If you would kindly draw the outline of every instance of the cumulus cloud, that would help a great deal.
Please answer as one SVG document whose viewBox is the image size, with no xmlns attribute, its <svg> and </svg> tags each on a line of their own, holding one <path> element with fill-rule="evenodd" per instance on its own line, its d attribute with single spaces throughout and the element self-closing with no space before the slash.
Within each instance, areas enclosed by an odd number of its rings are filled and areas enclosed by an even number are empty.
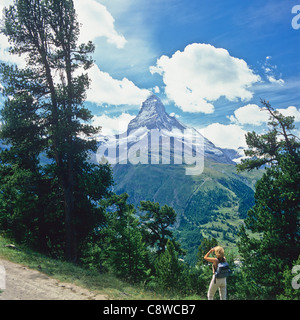
<svg viewBox="0 0 300 320">
<path fill-rule="evenodd" d="M 115 21 L 113 17 L 110 13 L 105 6 L 94 0 L 74 0 L 75 9 L 78 15 L 78 21 L 82 24 L 80 32 L 80 36 L 79 41 L 84 42 L 90 40 L 94 40 L 99 37 L 105 37 L 109 43 L 111 43 L 117 46 L 117 48 L 123 48 L 126 42 L 126 40 L 124 36 L 117 32 L 114 25 Z"/>
<path fill-rule="evenodd" d="M 89 76 L 91 80 L 91 86 L 87 93 L 87 100 L 91 102 L 95 103 L 99 105 L 105 104 L 120 105 L 127 104 L 135 105 L 139 105 L 149 96 L 149 91 L 145 89 L 141 89 L 137 87 L 134 83 L 126 78 L 120 80 L 112 78 L 109 74 L 100 70 L 96 64 L 89 71 Z"/>
<path fill-rule="evenodd" d="M 24 68 L 26 64 L 24 58 L 17 55 L 14 55 L 9 53 L 9 49 L 10 45 L 6 36 L 2 34 L 0 34 L 0 60 L 6 63 L 13 64 L 15 64 L 22 68 Z"/>
<path fill-rule="evenodd" d="M 282 109 L 280 108 L 276 110 L 278 111 L 284 116 L 292 116 L 294 117 L 294 121 L 296 122 L 300 122 L 300 110 L 298 109 L 294 106 L 291 106 L 285 109 Z"/>
<path fill-rule="evenodd" d="M 237 149 L 241 147 L 243 148 L 247 147 L 245 136 L 247 132 L 239 126 L 235 124 L 226 125 L 218 123 L 213 123 L 203 129 L 197 130 L 202 134 L 208 139 L 212 142 L 218 147 L 233 149 Z"/>
<path fill-rule="evenodd" d="M 144 90 L 139 88 L 131 81 L 126 78 L 119 80 L 113 78 L 107 73 L 101 71 L 96 65 L 89 70 L 89 75 L 92 81 L 91 87 L 87 93 L 87 100 L 100 105 L 104 103 L 118 105 L 125 104 L 140 105 L 147 97 L 149 93 L 148 90 Z M 82 23 L 80 37 L 80 41 L 94 40 L 98 37 L 106 37 L 107 41 L 121 48 L 125 45 L 126 39 L 115 30 L 114 23 L 114 19 L 105 6 L 93 0 L 75 0 L 74 2 L 78 17 L 79 22 Z M 16 55 L 11 55 L 8 53 L 9 43 L 7 39 L 4 35 L 0 35 L 0 60 L 10 63 L 15 63 L 21 67 L 25 67 L 25 59 Z M 0 10 L 2 11 L 4 7 L 13 4 L 13 0 L 2 0 L 0 4 Z M 77 72 L 82 72 L 82 70 Z"/>
<path fill-rule="evenodd" d="M 95 127 L 101 126 L 102 128 L 101 133 L 105 136 L 111 136 L 117 134 L 122 133 L 126 131 L 129 123 L 135 116 L 133 116 L 127 113 L 122 113 L 120 116 L 116 117 L 110 117 L 106 115 L 96 116 L 93 117 L 92 121 L 92 125 L 97 126 Z"/>
<path fill-rule="evenodd" d="M 173 112 L 171 113 L 170 114 L 171 117 L 179 118 L 181 117 L 177 114 Z"/>
<path fill-rule="evenodd" d="M 16 55 L 9 54 L 8 50 L 9 50 L 10 45 L 8 39 L 5 35 L 1 34 L 0 35 L 0 60 L 6 63 L 16 64 L 20 67 L 25 67 L 25 62 L 23 58 Z M 2 18 L 2 14 L 4 7 L 9 7 L 7 6 L 13 5 L 13 0 L 1 0 L 0 3 L 0 18 Z"/>
<path fill-rule="evenodd" d="M 253 125 L 260 125 L 267 122 L 269 118 L 269 114 L 266 110 L 262 110 L 258 105 L 254 104 L 248 104 L 234 111 L 234 116 L 231 116 L 230 119 L 232 122 L 241 124 L 242 125 L 250 124 Z"/>
<path fill-rule="evenodd" d="M 7 6 L 13 5 L 13 0 L 1 0 L 0 3 L 0 14 L 2 14 L 4 7 L 9 7 Z"/>
<path fill-rule="evenodd" d="M 267 123 L 270 117 L 269 111 L 261 109 L 258 105 L 253 104 L 249 104 L 234 111 L 234 115 L 232 115 L 228 118 L 232 121 L 230 122 L 241 125 L 253 125 L 258 126 Z M 295 106 L 291 106 L 285 109 L 275 109 L 280 113 L 285 116 L 295 116 L 295 122 L 300 122 L 300 112 Z"/>
<path fill-rule="evenodd" d="M 207 44 L 194 43 L 187 46 L 183 52 L 178 51 L 170 58 L 164 55 L 158 59 L 156 65 L 149 68 L 152 74 L 157 73 L 161 75 L 165 84 L 165 91 L 169 99 L 173 100 L 184 112 L 194 112 L 213 113 L 214 109 L 213 102 L 223 96 L 230 101 L 240 100 L 247 101 L 252 98 L 253 94 L 249 89 L 253 84 L 260 81 L 260 77 L 250 69 L 245 61 L 231 56 L 227 50 L 220 48 L 216 48 L 211 45 Z"/>
<path fill-rule="evenodd" d="M 267 123 L 269 119 L 269 112 L 260 108 L 254 104 L 248 104 L 248 105 L 238 108 L 230 118 L 232 123 L 228 125 L 217 123 L 213 123 L 204 128 L 197 130 L 200 132 L 208 139 L 216 145 L 216 146 L 224 148 L 228 148 L 237 150 L 239 148 L 247 148 L 245 136 L 248 130 L 244 130 L 244 125 L 252 125 L 257 126 L 262 125 Z M 295 122 L 300 122 L 300 110 L 293 106 L 286 108 L 281 108 L 275 109 L 279 112 L 285 116 L 292 116 L 295 118 Z M 296 129 L 292 132 L 299 137 L 299 130 Z"/>
</svg>

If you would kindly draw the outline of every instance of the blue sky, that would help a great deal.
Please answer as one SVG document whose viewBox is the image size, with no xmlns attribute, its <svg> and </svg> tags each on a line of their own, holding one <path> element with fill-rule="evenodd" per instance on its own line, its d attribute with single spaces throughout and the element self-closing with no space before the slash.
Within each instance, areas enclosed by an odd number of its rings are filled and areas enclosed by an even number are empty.
<svg viewBox="0 0 300 320">
<path fill-rule="evenodd" d="M 300 26 L 300 20 L 291 9 L 300 4 L 300 0 L 242 0 L 217 0 L 211 1 L 191 0 L 74 0 L 79 20 L 82 24 L 81 41 L 92 40 L 97 47 L 94 56 L 95 66 L 90 72 L 92 87 L 88 94 L 87 104 L 95 116 L 94 123 L 103 126 L 103 133 L 113 133 L 117 127 L 125 128 L 129 121 L 137 114 L 142 103 L 150 92 L 154 92 L 164 103 L 168 112 L 186 124 L 198 129 L 218 146 L 231 147 L 245 146 L 244 134 L 251 129 L 260 132 L 266 129 L 267 115 L 259 110 L 260 98 L 269 100 L 272 106 L 286 115 L 295 115 L 299 129 L 300 122 L 300 29 L 293 28 L 292 21 Z M 16 62 L 6 54 L 7 43 L 0 37 L 0 60 Z M 0 0 L 2 6 L 11 3 L 11 0 Z"/>
</svg>

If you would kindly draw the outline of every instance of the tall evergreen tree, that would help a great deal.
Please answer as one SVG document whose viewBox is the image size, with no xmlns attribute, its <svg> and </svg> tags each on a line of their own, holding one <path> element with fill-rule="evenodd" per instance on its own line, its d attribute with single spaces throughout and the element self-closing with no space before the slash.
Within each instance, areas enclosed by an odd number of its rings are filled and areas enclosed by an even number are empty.
<svg viewBox="0 0 300 320">
<path fill-rule="evenodd" d="M 178 253 L 176 250 L 172 241 L 168 240 L 166 246 L 166 250 L 157 257 L 155 264 L 155 269 L 156 273 L 155 280 L 160 288 L 171 291 L 173 290 L 180 291 L 180 290 L 184 291 L 184 285 L 186 285 L 183 280 L 184 280 L 184 273 L 183 275 L 184 268 L 184 264 L 179 259 Z"/>
<path fill-rule="evenodd" d="M 65 255 L 67 260 L 76 261 L 78 242 L 82 236 L 89 231 L 83 227 L 83 218 L 87 221 L 86 225 L 91 227 L 90 221 L 95 218 L 95 201 L 99 200 L 106 192 L 111 183 L 111 173 L 107 166 L 101 167 L 93 165 L 88 162 L 89 152 L 96 151 L 96 143 L 94 139 L 89 139 L 97 130 L 86 122 L 91 119 L 92 115 L 84 105 L 86 94 L 89 84 L 88 75 L 83 71 L 89 69 L 93 62 L 89 55 L 94 51 L 94 46 L 91 42 L 78 45 L 79 25 L 72 0 L 15 0 L 13 5 L 4 10 L 4 26 L 1 32 L 8 37 L 11 44 L 10 53 L 23 56 L 26 61 L 26 68 L 22 70 L 18 68 L 2 64 L 1 68 L 2 84 L 7 97 L 5 109 L 2 113 L 3 129 L 2 137 L 7 143 L 11 143 L 10 159 L 1 158 L 3 163 L 13 163 L 12 156 L 21 158 L 24 163 L 28 162 L 30 172 L 37 171 L 41 152 L 48 158 L 50 163 L 45 171 L 53 183 L 55 179 L 58 195 L 63 200 L 65 243 Z M 26 118 L 27 123 L 22 129 L 30 128 L 23 136 L 19 127 L 18 135 L 14 135 L 13 116 L 15 109 L 21 121 Z M 19 147 L 24 146 L 25 153 Z M 88 183 L 94 183 L 92 188 Z"/>
<path fill-rule="evenodd" d="M 138 219 L 135 215 L 136 211 L 133 205 L 127 203 L 128 195 L 125 193 L 119 196 L 115 194 L 106 202 L 110 209 L 107 212 L 107 235 L 106 239 L 107 245 L 107 262 L 113 270 L 115 274 L 122 278 L 132 282 L 139 282 L 145 279 L 147 274 L 146 261 L 148 253 L 145 242 L 143 240 Z"/>
<path fill-rule="evenodd" d="M 262 178 L 257 182 L 255 194 L 255 205 L 248 211 L 248 216 L 245 220 L 245 227 L 241 227 L 239 249 L 243 259 L 243 276 L 246 282 L 244 296 L 253 299 L 274 298 L 282 293 L 284 288 L 283 273 L 286 267 L 291 268 L 294 261 L 298 259 L 300 248 L 299 228 L 300 222 L 300 176 L 299 139 L 290 131 L 294 128 L 293 117 L 285 117 L 273 109 L 268 102 L 263 101 L 263 108 L 270 113 L 269 132 L 259 135 L 254 132 L 248 133 L 246 137 L 249 148 L 246 152 L 247 158 L 238 166 L 239 170 L 250 170 L 266 165 Z M 253 232 L 255 236 L 250 236 L 246 230 Z"/>
<path fill-rule="evenodd" d="M 142 224 L 144 237 L 147 244 L 151 247 L 156 249 L 159 254 L 165 251 L 168 239 L 172 241 L 176 248 L 176 250 L 180 251 L 179 245 L 176 241 L 171 228 L 176 222 L 176 213 L 173 208 L 166 205 L 160 207 L 159 203 L 155 203 L 148 200 L 149 201 L 141 201 L 139 209 L 143 212 L 147 212 L 145 214 L 141 215 L 140 219 Z"/>
</svg>

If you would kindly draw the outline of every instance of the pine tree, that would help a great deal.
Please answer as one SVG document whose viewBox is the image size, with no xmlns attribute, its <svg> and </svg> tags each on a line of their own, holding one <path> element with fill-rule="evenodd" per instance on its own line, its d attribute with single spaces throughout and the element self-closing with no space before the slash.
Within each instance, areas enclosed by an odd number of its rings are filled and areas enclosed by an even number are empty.
<svg viewBox="0 0 300 320">
<path fill-rule="evenodd" d="M 88 163 L 89 152 L 96 151 L 96 141 L 90 138 L 98 131 L 87 123 L 92 117 L 90 112 L 84 105 L 87 90 L 89 86 L 89 79 L 84 70 L 88 70 L 92 64 L 92 60 L 88 55 L 93 52 L 95 46 L 91 43 L 78 45 L 79 25 L 72 0 L 15 0 L 14 5 L 4 10 L 4 27 L 1 32 L 6 35 L 11 44 L 10 53 L 23 56 L 26 61 L 26 68 L 22 70 L 18 68 L 2 64 L 1 69 L 2 83 L 4 87 L 4 93 L 7 97 L 5 111 L 1 114 L 4 128 L 2 137 L 6 143 L 11 143 L 10 159 L 2 158 L 2 163 L 13 163 L 12 157 L 19 157 L 32 173 L 39 170 L 37 181 L 47 181 L 46 185 L 55 186 L 60 200 L 57 206 L 63 204 L 64 217 L 65 249 L 65 258 L 70 261 L 76 261 L 79 240 L 90 231 L 82 225 L 82 219 L 86 219 L 87 226 L 91 227 L 90 221 L 96 219 L 96 209 L 92 201 L 97 201 L 107 192 L 107 188 L 111 183 L 111 173 L 107 166 L 100 167 Z M 38 168 L 41 153 L 45 156 L 48 162 L 48 166 L 42 169 Z M 14 129 L 23 121 L 27 123 L 22 128 L 18 126 L 18 135 L 14 135 Z M 83 187 L 87 187 L 87 182 L 93 182 L 97 184 L 84 191 Z M 13 125 L 13 119 L 17 114 L 20 121 Z M 22 136 L 21 131 L 28 129 Z M 56 208 L 57 213 L 62 208 Z"/>
<path fill-rule="evenodd" d="M 156 249 L 158 254 L 165 252 L 167 241 L 172 240 L 178 251 L 181 252 L 179 245 L 176 241 L 171 228 L 176 222 L 176 213 L 173 208 L 166 205 L 160 207 L 159 203 L 155 203 L 148 200 L 149 201 L 141 201 L 140 204 L 139 210 L 146 213 L 140 216 L 140 218 L 143 229 L 143 232 L 146 243 L 151 247 Z"/>
<path fill-rule="evenodd" d="M 285 117 L 273 109 L 268 102 L 263 101 L 263 107 L 270 112 L 269 132 L 259 135 L 254 132 L 247 134 L 247 142 L 250 149 L 245 153 L 250 157 L 237 166 L 241 170 L 251 170 L 266 165 L 263 177 L 256 183 L 255 198 L 255 205 L 248 212 L 244 227 L 240 231 L 240 237 L 239 250 L 243 259 L 243 276 L 246 281 L 244 288 L 244 296 L 253 299 L 275 298 L 282 293 L 284 287 L 283 274 L 286 267 L 291 268 L 293 262 L 297 260 L 300 250 L 299 228 L 300 198 L 300 178 L 299 139 L 290 132 L 294 127 L 292 117 Z M 247 230 L 251 231 L 255 236 L 250 236 Z"/>
<path fill-rule="evenodd" d="M 181 287 L 187 284 L 183 284 L 183 275 L 184 267 L 183 263 L 179 259 L 178 253 L 176 250 L 172 241 L 168 240 L 166 246 L 166 250 L 157 257 L 155 265 L 155 269 L 156 273 L 155 280 L 160 288 L 166 290 L 172 291 L 173 290 L 178 291 L 185 289 Z"/>
<path fill-rule="evenodd" d="M 108 267 L 112 268 L 115 274 L 123 279 L 133 282 L 139 282 L 145 280 L 147 274 L 146 261 L 148 253 L 145 242 L 143 241 L 138 218 L 135 216 L 136 212 L 134 206 L 127 203 L 128 195 L 126 193 L 119 196 L 113 195 L 107 202 L 110 210 L 107 211 L 107 235 L 106 239 L 107 247 L 107 263 Z"/>
</svg>

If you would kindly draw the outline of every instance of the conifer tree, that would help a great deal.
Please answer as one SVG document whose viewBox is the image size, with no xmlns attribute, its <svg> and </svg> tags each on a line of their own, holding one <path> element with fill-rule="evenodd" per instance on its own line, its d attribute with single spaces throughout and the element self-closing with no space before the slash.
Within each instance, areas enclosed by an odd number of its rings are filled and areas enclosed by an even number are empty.
<svg viewBox="0 0 300 320">
<path fill-rule="evenodd" d="M 253 299 L 275 298 L 283 292 L 284 285 L 283 274 L 286 267 L 291 268 L 293 264 L 298 258 L 300 250 L 300 174 L 299 139 L 291 132 L 294 128 L 293 117 L 285 117 L 273 109 L 268 102 L 263 101 L 263 108 L 270 113 L 269 129 L 267 133 L 259 135 L 254 132 L 248 133 L 246 137 L 249 148 L 246 152 L 247 158 L 238 166 L 239 170 L 251 170 L 265 165 L 264 173 L 261 179 L 256 183 L 255 198 L 255 205 L 248 212 L 244 227 L 240 231 L 240 236 L 239 250 L 243 258 L 243 276 L 246 282 L 244 289 L 244 296 Z M 250 236 L 247 230 L 252 232 L 255 236 Z"/>
<path fill-rule="evenodd" d="M 125 193 L 119 196 L 114 194 L 107 202 L 107 205 L 111 208 L 107 212 L 107 235 L 106 239 L 107 247 L 107 266 L 112 268 L 115 274 L 122 278 L 132 282 L 139 282 L 145 280 L 147 274 L 146 261 L 148 253 L 145 242 L 143 240 L 138 219 L 135 215 L 136 211 L 133 205 L 127 203 L 128 195 Z"/>
<path fill-rule="evenodd" d="M 183 290 L 182 286 L 187 285 L 183 281 L 183 275 L 184 267 L 183 263 L 179 260 L 179 256 L 172 241 L 168 240 L 166 246 L 166 250 L 157 257 L 155 264 L 155 269 L 156 273 L 155 280 L 160 288 L 171 291 L 174 290 L 178 291 Z"/>
<path fill-rule="evenodd" d="M 147 244 L 151 247 L 156 249 L 159 254 L 165 251 L 168 240 L 172 240 L 174 245 L 176 246 L 176 250 L 180 251 L 179 245 L 176 241 L 171 228 L 176 222 L 176 213 L 174 209 L 166 205 L 160 207 L 159 203 L 155 203 L 148 200 L 149 201 L 141 201 L 139 209 L 143 212 L 147 212 L 145 214 L 141 215 L 140 219 L 142 224 L 144 237 Z"/>
<path fill-rule="evenodd" d="M 84 106 L 87 90 L 89 86 L 89 79 L 86 72 L 93 62 L 89 55 L 94 51 L 94 46 L 90 41 L 86 44 L 78 44 L 79 25 L 72 0 L 15 0 L 13 5 L 4 10 L 4 26 L 1 32 L 6 35 L 11 45 L 10 53 L 21 55 L 26 62 L 26 67 L 22 69 L 2 64 L 1 69 L 1 81 L 4 88 L 3 92 L 7 97 L 5 108 L 2 114 L 3 127 L 2 138 L 6 143 L 11 144 L 10 158 L 1 157 L 3 164 L 14 163 L 14 158 L 22 158 L 22 168 L 30 170 L 31 173 L 39 171 L 37 179 L 51 186 L 55 185 L 57 194 L 60 199 L 57 204 L 59 207 L 63 203 L 64 218 L 63 227 L 65 235 L 65 258 L 70 261 L 75 261 L 77 256 L 78 241 L 86 234 L 96 218 L 97 211 L 93 202 L 98 200 L 107 192 L 107 188 L 111 183 L 111 173 L 107 166 L 99 167 L 88 162 L 89 152 L 96 151 L 96 141 L 90 138 L 98 131 L 86 122 L 92 118 L 90 111 Z M 38 168 L 41 153 L 47 158 L 48 166 L 42 169 Z M 20 120 L 13 124 L 16 117 Z M 62 208 L 56 208 L 56 214 Z M 82 224 L 82 219 L 86 219 L 86 223 Z M 49 187 L 42 193 L 49 192 Z"/>
</svg>

